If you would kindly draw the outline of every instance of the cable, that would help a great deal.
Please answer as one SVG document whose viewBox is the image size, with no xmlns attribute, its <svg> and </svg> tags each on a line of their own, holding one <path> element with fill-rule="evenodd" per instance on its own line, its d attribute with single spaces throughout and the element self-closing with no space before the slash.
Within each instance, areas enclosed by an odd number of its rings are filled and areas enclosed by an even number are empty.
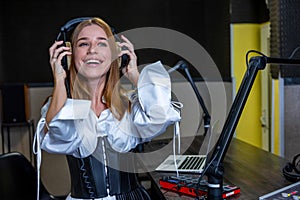
<svg viewBox="0 0 300 200">
<path fill-rule="evenodd" d="M 90 179 L 87 173 L 87 171 L 85 167 L 84 161 L 80 153 L 80 150 L 78 150 L 80 158 L 81 164 L 80 169 L 82 173 L 82 176 L 84 180 L 85 185 L 86 183 L 86 188 L 87 188 L 89 193 L 89 197 L 93 199 L 95 198 L 94 196 L 95 194 L 93 190 L 93 188 L 90 181 L 88 180 Z"/>
<path fill-rule="evenodd" d="M 267 56 L 260 52 L 256 50 L 249 50 L 246 54 L 246 65 L 248 70 L 249 68 L 249 64 L 248 57 L 250 53 L 256 53 L 264 57 L 268 57 Z"/>
<path fill-rule="evenodd" d="M 91 182 L 89 181 L 89 177 L 86 171 L 84 162 L 83 158 L 80 158 L 81 162 L 80 170 L 82 171 L 82 176 L 84 180 L 85 185 L 86 183 L 86 188 L 87 188 L 90 195 L 90 198 L 94 199 L 94 193 L 92 185 L 91 187 Z"/>
<path fill-rule="evenodd" d="M 289 58 L 290 58 L 290 59 L 294 57 L 295 53 L 300 49 L 300 46 L 296 47 L 298 48 L 295 48 Z"/>
<path fill-rule="evenodd" d="M 202 124 L 204 124 L 204 120 L 203 119 L 205 115 L 204 112 L 201 117 L 200 115 L 200 121 L 196 131 L 196 135 L 198 133 L 200 133 L 200 129 Z M 203 132 L 204 137 L 205 136 L 205 132 Z"/>
</svg>

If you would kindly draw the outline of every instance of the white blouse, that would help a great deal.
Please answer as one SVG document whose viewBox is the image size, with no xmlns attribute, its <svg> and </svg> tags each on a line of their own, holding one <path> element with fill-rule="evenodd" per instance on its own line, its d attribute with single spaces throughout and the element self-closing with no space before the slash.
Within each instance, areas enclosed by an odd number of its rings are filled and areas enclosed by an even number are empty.
<svg viewBox="0 0 300 200">
<path fill-rule="evenodd" d="M 127 94 L 132 104 L 132 108 L 130 113 L 126 112 L 121 120 L 116 119 L 109 109 L 104 110 L 98 118 L 91 108 L 91 101 L 87 100 L 67 99 L 64 106 L 48 125 L 49 129 L 45 135 L 44 128 L 46 122 L 45 117 L 50 104 L 51 98 L 43 107 L 41 111 L 41 118 L 37 125 L 34 144 L 34 150 L 37 154 L 37 166 L 39 170 L 41 159 L 41 149 L 51 153 L 72 155 L 76 157 L 86 157 L 92 154 L 97 147 L 98 137 L 107 137 L 110 144 L 113 149 L 119 152 L 127 152 L 141 143 L 146 142 L 163 133 L 169 125 L 181 120 L 179 109 L 174 108 L 178 105 L 171 102 L 171 83 L 169 75 L 163 66 L 159 60 L 158 62 L 148 65 L 141 71 L 138 82 L 137 89 L 133 92 Z"/>
<path fill-rule="evenodd" d="M 107 136 L 110 145 L 118 152 L 126 152 L 130 150 L 140 143 L 146 142 L 164 132 L 169 125 L 179 121 L 180 117 L 179 111 L 174 108 L 171 102 L 171 84 L 168 72 L 165 69 L 159 61 L 145 67 L 140 74 L 138 82 L 137 92 L 128 94 L 132 104 L 132 108 L 130 113 L 126 112 L 124 116 L 120 121 L 116 119 L 109 109 L 104 110 L 98 118 L 90 107 L 92 101 L 86 100 L 68 99 L 63 107 L 48 125 L 49 129 L 48 133 L 44 133 L 43 129 L 45 122 L 46 113 L 49 107 L 51 99 L 42 108 L 41 118 L 38 123 L 37 131 L 41 142 L 41 148 L 46 151 L 51 153 L 68 154 L 79 158 L 78 147 L 82 157 L 86 157 L 93 153 L 97 144 L 97 137 Z"/>
</svg>

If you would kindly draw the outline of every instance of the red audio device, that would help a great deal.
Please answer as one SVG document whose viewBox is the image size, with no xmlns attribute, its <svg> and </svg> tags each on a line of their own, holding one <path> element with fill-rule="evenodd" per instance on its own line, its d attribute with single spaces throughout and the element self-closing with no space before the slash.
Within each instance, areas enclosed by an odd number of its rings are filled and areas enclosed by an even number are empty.
<svg viewBox="0 0 300 200">
<path fill-rule="evenodd" d="M 174 176 L 170 176 L 164 177 L 158 181 L 162 189 L 164 189 L 179 193 L 184 195 L 193 196 L 191 197 L 202 196 L 206 196 L 207 194 L 207 183 L 205 180 L 201 181 L 199 187 L 198 187 L 197 187 L 198 183 L 198 179 L 192 176 L 185 175 L 183 176 L 178 176 L 180 177 Z M 223 199 L 225 199 L 228 197 L 239 194 L 240 192 L 240 188 L 234 185 L 224 184 L 223 185 Z M 198 194 L 196 193 L 197 188 L 198 188 Z"/>
</svg>

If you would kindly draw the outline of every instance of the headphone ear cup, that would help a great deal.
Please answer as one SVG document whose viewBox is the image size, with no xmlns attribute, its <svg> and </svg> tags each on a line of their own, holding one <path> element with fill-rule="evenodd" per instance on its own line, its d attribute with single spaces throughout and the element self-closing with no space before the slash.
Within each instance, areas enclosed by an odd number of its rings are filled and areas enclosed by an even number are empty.
<svg viewBox="0 0 300 200">
<path fill-rule="evenodd" d="M 67 57 L 66 55 L 67 59 L 67 65 L 66 63 L 67 66 L 68 71 L 70 68 L 71 58 L 72 57 L 68 55 Z M 70 48 L 70 51 L 72 51 L 72 47 L 71 42 L 65 42 L 65 46 Z"/>
<path fill-rule="evenodd" d="M 293 168 L 292 163 L 288 162 L 284 168 L 284 171 L 288 173 L 292 172 L 293 170 Z"/>
<path fill-rule="evenodd" d="M 129 64 L 130 60 L 129 56 L 127 54 L 123 54 L 119 59 L 119 66 L 120 70 L 121 70 Z M 122 40 L 116 33 L 114 28 L 112 27 L 111 26 L 111 30 L 114 36 L 116 42 L 122 42 Z M 124 46 L 125 47 L 119 48 L 118 47 L 118 51 L 127 50 L 128 50 L 128 48 Z"/>
<path fill-rule="evenodd" d="M 292 182 L 296 182 L 300 180 L 300 174 L 294 173 L 293 174 L 294 168 L 293 164 L 289 162 L 290 163 L 285 164 L 287 165 L 282 169 L 282 172 L 284 176 L 287 180 Z"/>
<path fill-rule="evenodd" d="M 300 154 L 299 154 L 295 156 L 294 157 L 292 163 L 294 171 L 299 174 L 300 174 Z"/>
</svg>

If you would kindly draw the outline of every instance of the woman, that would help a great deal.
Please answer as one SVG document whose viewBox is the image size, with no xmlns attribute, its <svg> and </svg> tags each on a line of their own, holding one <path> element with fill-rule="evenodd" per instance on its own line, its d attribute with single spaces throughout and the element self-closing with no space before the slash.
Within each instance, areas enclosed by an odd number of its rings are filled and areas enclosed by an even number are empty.
<svg viewBox="0 0 300 200">
<path fill-rule="evenodd" d="M 132 44 L 126 37 L 122 36 L 122 43 L 116 43 L 110 28 L 104 21 L 98 18 L 91 18 L 80 23 L 73 32 L 71 41 L 72 48 L 62 46 L 63 41 L 56 41 L 49 49 L 50 59 L 54 80 L 53 94 L 42 108 L 42 116 L 38 124 L 36 136 L 37 142 L 41 149 L 51 153 L 66 154 L 69 166 L 71 178 L 71 193 L 67 199 L 150 199 L 145 191 L 138 183 L 134 171 L 133 161 L 127 154 L 134 149 L 137 145 L 150 140 L 154 137 L 164 132 L 167 126 L 180 120 L 179 112 L 174 109 L 170 101 L 170 81 L 167 73 L 159 61 L 144 68 L 140 74 L 137 67 L 137 58 Z M 130 57 L 130 62 L 122 71 L 125 75 L 137 89 L 133 92 L 124 90 L 120 85 L 119 57 L 126 53 Z M 61 65 L 61 61 L 64 56 L 70 56 L 70 89 L 72 98 L 68 97 L 65 85 L 66 74 Z"/>
</svg>

